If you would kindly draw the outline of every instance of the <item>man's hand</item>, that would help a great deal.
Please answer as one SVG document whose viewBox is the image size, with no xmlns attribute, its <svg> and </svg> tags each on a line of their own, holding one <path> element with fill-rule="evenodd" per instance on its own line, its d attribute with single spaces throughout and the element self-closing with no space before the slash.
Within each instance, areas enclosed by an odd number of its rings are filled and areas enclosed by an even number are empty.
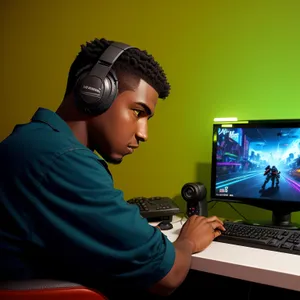
<svg viewBox="0 0 300 300">
<path fill-rule="evenodd" d="M 206 248 L 215 238 L 221 235 L 221 231 L 225 231 L 223 223 L 218 217 L 214 216 L 206 218 L 207 217 L 193 215 L 187 220 L 183 226 L 177 239 L 178 242 L 184 240 L 189 241 L 192 245 L 192 249 L 193 253 L 199 252 Z"/>
</svg>

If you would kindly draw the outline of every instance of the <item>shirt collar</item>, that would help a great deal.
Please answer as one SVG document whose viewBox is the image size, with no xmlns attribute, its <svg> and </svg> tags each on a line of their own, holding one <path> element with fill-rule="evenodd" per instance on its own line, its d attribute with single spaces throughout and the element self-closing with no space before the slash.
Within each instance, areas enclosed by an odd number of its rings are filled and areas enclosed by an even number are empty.
<svg viewBox="0 0 300 300">
<path fill-rule="evenodd" d="M 58 132 L 62 132 L 72 134 L 73 136 L 73 132 L 67 124 L 59 115 L 52 111 L 48 109 L 44 108 L 38 108 L 38 109 L 35 113 L 32 118 L 31 117 L 32 122 L 42 122 L 48 125 L 54 130 Z M 109 170 L 108 165 L 103 159 L 99 157 L 94 153 L 100 163 L 104 166 L 108 173 L 112 176 Z"/>
<path fill-rule="evenodd" d="M 42 122 L 48 125 L 54 130 L 58 132 L 61 132 L 73 134 L 72 130 L 70 128 L 66 122 L 57 114 L 49 109 L 43 108 L 40 107 L 35 113 L 32 118 L 31 117 L 32 122 Z"/>
</svg>

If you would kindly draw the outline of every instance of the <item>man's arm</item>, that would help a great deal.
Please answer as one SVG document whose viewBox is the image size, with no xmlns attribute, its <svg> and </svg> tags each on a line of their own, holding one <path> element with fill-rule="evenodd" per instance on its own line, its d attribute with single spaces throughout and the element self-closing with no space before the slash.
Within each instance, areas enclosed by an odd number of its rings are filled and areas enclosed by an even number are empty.
<svg viewBox="0 0 300 300">
<path fill-rule="evenodd" d="M 193 246 L 191 242 L 187 240 L 183 240 L 181 241 L 177 241 L 173 243 L 176 251 L 175 261 L 173 266 L 169 273 L 152 287 L 149 290 L 151 293 L 158 294 L 162 296 L 167 296 L 174 292 L 182 283 L 186 277 L 190 269 L 191 261 L 192 256 Z"/>
<path fill-rule="evenodd" d="M 150 291 L 163 295 L 169 295 L 179 286 L 186 277 L 190 267 L 192 254 L 201 251 L 210 245 L 213 240 L 221 234 L 225 229 L 221 220 L 215 216 L 207 218 L 206 217 L 194 215 L 188 219 L 182 227 L 178 237 L 174 244 L 176 251 L 176 256 L 174 264 L 169 273 L 161 280 L 152 287 Z"/>
<path fill-rule="evenodd" d="M 172 244 L 160 230 L 150 225 L 147 220 L 142 218 L 138 207 L 125 202 L 122 192 L 114 188 L 112 179 L 105 167 L 92 152 L 85 150 L 77 150 L 73 149 L 59 156 L 53 161 L 49 170 L 45 173 L 39 188 L 40 195 L 34 205 L 38 211 L 32 223 L 40 225 L 35 228 L 37 235 L 41 238 L 50 257 L 56 257 L 59 269 L 69 270 L 73 279 L 88 284 L 98 283 L 104 287 L 111 283 L 114 289 L 122 288 L 136 290 L 149 290 L 160 295 L 167 295 L 173 292 L 184 280 L 190 268 L 192 253 L 198 252 L 208 246 L 214 238 L 220 234 L 219 229 L 224 230 L 220 221 L 215 217 L 207 218 L 194 216 L 188 219 L 182 228 L 177 240 Z"/>
<path fill-rule="evenodd" d="M 161 282 L 163 291 L 177 285 L 178 279 L 177 274 L 181 274 L 183 269 L 188 269 L 189 262 L 176 265 L 174 276 L 170 277 L 175 258 L 175 249 L 174 246 L 160 230 L 148 224 L 147 220 L 142 218 L 137 207 L 124 201 L 122 192 L 114 188 L 112 179 L 103 165 L 94 154 L 86 150 L 71 150 L 56 158 L 45 174 L 39 188 L 38 201 L 34 203 L 36 211 L 34 223 L 39 225 L 35 230 L 43 242 L 45 248 L 50 257 L 55 257 L 59 268 L 72 271 L 72 276 L 81 283 L 83 279 L 87 283 L 98 281 L 104 286 L 108 282 L 127 288 L 146 290 L 165 277 L 164 281 Z M 181 257 L 181 251 L 176 256 Z"/>
</svg>

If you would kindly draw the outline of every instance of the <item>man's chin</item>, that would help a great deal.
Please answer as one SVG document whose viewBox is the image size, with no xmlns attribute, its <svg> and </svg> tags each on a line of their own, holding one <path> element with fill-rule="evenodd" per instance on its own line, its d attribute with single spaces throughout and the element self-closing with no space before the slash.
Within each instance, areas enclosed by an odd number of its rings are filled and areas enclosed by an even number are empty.
<svg viewBox="0 0 300 300">
<path fill-rule="evenodd" d="M 123 160 L 123 158 L 119 158 L 121 159 L 112 159 L 107 161 L 108 163 L 117 165 L 121 163 Z"/>
<path fill-rule="evenodd" d="M 114 164 L 116 165 L 121 163 L 123 159 L 123 157 L 116 157 L 106 156 L 102 156 L 103 158 L 107 163 Z"/>
</svg>

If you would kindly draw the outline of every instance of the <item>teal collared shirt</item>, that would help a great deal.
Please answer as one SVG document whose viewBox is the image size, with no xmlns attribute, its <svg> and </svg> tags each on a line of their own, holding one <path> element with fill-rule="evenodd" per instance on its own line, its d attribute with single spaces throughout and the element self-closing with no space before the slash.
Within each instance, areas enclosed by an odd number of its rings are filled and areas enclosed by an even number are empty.
<svg viewBox="0 0 300 300">
<path fill-rule="evenodd" d="M 138 208 L 124 201 L 122 192 L 114 188 L 113 180 L 106 163 L 76 139 L 69 127 L 57 114 L 49 110 L 41 108 L 34 114 L 30 123 L 16 126 L 11 134 L 0 145 L 1 182 L 0 199 L 0 265 L 1 279 L 55 278 L 71 280 L 106 291 L 108 287 L 132 289 L 146 289 L 165 276 L 173 266 L 175 255 L 173 244 L 158 229 L 151 226 L 140 216 Z"/>
</svg>

